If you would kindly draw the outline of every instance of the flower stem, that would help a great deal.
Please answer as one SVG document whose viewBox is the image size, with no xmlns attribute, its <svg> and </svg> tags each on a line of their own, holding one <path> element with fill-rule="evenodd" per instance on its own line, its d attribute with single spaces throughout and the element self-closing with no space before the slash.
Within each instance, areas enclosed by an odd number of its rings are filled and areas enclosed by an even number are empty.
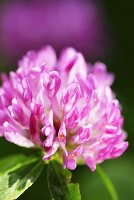
<svg viewBox="0 0 134 200">
<path fill-rule="evenodd" d="M 117 193 L 113 184 L 110 179 L 104 171 L 100 166 L 99 167 L 98 165 L 96 170 L 102 180 L 108 191 L 110 195 L 112 200 L 119 200 Z"/>
</svg>

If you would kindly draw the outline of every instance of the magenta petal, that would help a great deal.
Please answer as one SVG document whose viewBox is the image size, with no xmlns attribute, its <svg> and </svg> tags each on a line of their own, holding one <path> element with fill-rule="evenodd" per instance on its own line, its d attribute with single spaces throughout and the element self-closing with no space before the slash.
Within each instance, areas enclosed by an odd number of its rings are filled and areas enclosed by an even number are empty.
<svg viewBox="0 0 134 200">
<path fill-rule="evenodd" d="M 41 144 L 41 141 L 39 136 L 39 132 L 37 119 L 35 115 L 36 114 L 31 114 L 29 122 L 30 131 L 31 137 L 34 143 L 39 144 Z"/>
<path fill-rule="evenodd" d="M 25 135 L 17 130 L 12 125 L 7 122 L 4 123 L 5 130 L 4 135 L 7 140 L 20 146 L 30 148 L 30 147 L 34 147 L 36 145 L 29 139 L 31 138 L 27 138 L 27 135 Z"/>
<path fill-rule="evenodd" d="M 53 71 L 49 73 L 48 77 L 48 81 L 45 81 L 44 79 L 44 83 L 46 90 L 47 94 L 49 98 L 53 98 L 56 94 L 58 91 L 60 87 L 61 83 L 60 77 L 58 72 L 54 71 Z"/>
<path fill-rule="evenodd" d="M 80 97 L 81 95 L 79 84 L 76 82 L 74 82 L 70 84 L 67 88 L 63 90 L 63 94 L 61 100 L 61 105 L 66 112 L 69 112 L 73 107 L 76 103 Z"/>
<path fill-rule="evenodd" d="M 72 129 L 78 124 L 79 120 L 79 114 L 78 109 L 74 107 L 66 116 L 66 122 L 65 120 L 66 124 L 66 125 L 68 129 Z"/>
<path fill-rule="evenodd" d="M 45 160 L 46 160 L 50 159 L 53 154 L 57 151 L 59 147 L 59 144 L 56 140 L 53 144 L 53 146 L 48 150 L 43 158 Z"/>
<path fill-rule="evenodd" d="M 82 126 L 81 129 L 80 127 L 76 135 L 74 136 L 73 137 L 73 142 L 77 144 L 81 144 L 86 143 L 89 139 L 91 133 L 91 129 L 86 127 L 83 128 Z"/>
<path fill-rule="evenodd" d="M 91 157 L 87 157 L 86 156 L 85 161 L 89 168 L 93 171 L 95 171 L 96 167 L 95 160 Z"/>
<path fill-rule="evenodd" d="M 66 163 L 66 167 L 71 170 L 74 170 L 76 167 L 76 163 L 75 159 L 70 159 L 72 158 L 68 159 Z"/>
<path fill-rule="evenodd" d="M 122 153 L 126 150 L 128 146 L 128 142 L 122 142 L 122 143 L 114 147 L 111 153 L 111 157 L 113 158 L 120 157 L 118 156 L 122 155 Z"/>
</svg>

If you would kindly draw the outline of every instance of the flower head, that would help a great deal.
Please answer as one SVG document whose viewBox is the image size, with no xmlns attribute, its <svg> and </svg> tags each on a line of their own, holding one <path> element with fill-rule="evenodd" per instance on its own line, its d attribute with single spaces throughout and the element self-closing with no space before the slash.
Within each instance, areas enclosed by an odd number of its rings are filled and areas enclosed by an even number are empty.
<svg viewBox="0 0 134 200">
<path fill-rule="evenodd" d="M 115 99 L 115 95 L 112 91 L 110 87 L 114 79 L 114 75 L 107 72 L 105 64 L 98 62 L 92 66 L 87 63 L 81 53 L 77 52 L 72 48 L 68 48 L 63 51 L 58 61 L 53 47 L 48 46 L 37 52 L 32 51 L 27 53 L 18 64 L 19 66 L 16 72 L 10 72 L 9 77 L 2 75 L 3 83 L 0 89 L 0 135 L 5 137 L 9 141 L 24 147 L 32 147 L 41 146 L 44 151 L 44 160 L 50 159 L 57 152 L 63 159 L 64 166 L 72 170 L 76 168 L 76 164 L 81 160 L 85 162 L 89 167 L 90 169 L 94 171 L 97 163 L 100 163 L 107 159 L 115 158 L 121 155 L 126 149 L 129 143 L 125 141 L 126 135 L 122 128 L 123 122 L 123 118 L 121 115 L 119 102 Z"/>
</svg>

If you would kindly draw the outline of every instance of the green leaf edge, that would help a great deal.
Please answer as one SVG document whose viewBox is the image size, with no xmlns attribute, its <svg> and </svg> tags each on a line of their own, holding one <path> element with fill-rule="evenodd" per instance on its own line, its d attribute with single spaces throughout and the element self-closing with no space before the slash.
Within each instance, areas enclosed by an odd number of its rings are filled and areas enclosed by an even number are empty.
<svg viewBox="0 0 134 200">
<path fill-rule="evenodd" d="M 20 168 L 21 167 L 26 165 L 31 164 L 39 160 L 40 159 L 36 156 L 32 156 L 34 155 L 27 156 L 24 154 L 12 154 L 14 155 L 10 155 L 5 157 L 0 160 L 0 176 L 1 175 L 5 173 L 8 173 L 15 170 Z M 16 160 L 17 162 L 15 166 L 15 162 L 11 163 L 7 163 L 6 166 L 6 168 L 5 169 L 1 167 L 1 165 L 4 165 L 2 164 L 7 162 L 5 161 L 9 159 L 14 159 L 18 157 L 19 157 L 23 160 L 20 161 L 23 161 L 23 164 L 19 162 Z M 28 156 L 28 160 L 24 160 L 27 158 Z M 7 167 L 8 169 L 7 171 L 6 169 Z"/>
<path fill-rule="evenodd" d="M 2 170 L 0 168 L 1 172 L 0 170 L 0 176 L 4 176 L 5 173 L 5 175 L 18 169 L 26 166 L 27 164 L 27 166 L 31 164 L 36 163 L 36 164 L 31 171 L 30 174 L 26 175 L 25 177 L 25 179 L 27 175 L 29 177 L 32 172 L 35 171 L 38 165 L 40 166 L 40 170 L 38 174 L 35 178 L 33 182 L 29 183 L 28 187 L 27 187 L 18 194 L 12 195 L 12 193 L 7 196 L 9 197 L 3 198 L 0 197 L 0 200 L 10 200 L 8 199 L 12 200 L 16 199 L 26 191 L 37 179 L 41 173 L 43 169 L 44 165 L 43 159 L 39 161 L 39 157 L 31 155 L 29 156 L 24 155 L 26 154 L 12 154 L 14 155 L 10 155 L 1 159 L 0 164 L 0 166 L 2 162 L 5 162 L 5 160 L 12 158 L 12 159 L 18 156 L 23 159 L 25 160 L 27 156 L 28 157 L 28 161 L 24 162 L 23 164 L 19 163 L 15 166 L 11 165 L 11 168 L 7 170 L 8 171 Z M 19 183 L 15 186 L 17 187 L 17 186 Z M 23 181 L 23 180 L 24 179 L 20 180 Z"/>
<path fill-rule="evenodd" d="M 96 170 L 104 184 L 108 191 L 110 195 L 112 200 L 119 200 L 118 195 L 114 186 L 111 180 L 105 172 L 100 166 L 97 166 Z"/>
<path fill-rule="evenodd" d="M 68 200 L 81 200 L 81 197 L 79 185 L 78 183 L 71 183 L 72 174 L 68 169 L 64 169 L 60 162 L 59 162 L 56 160 L 51 160 L 48 164 L 48 170 L 50 165 L 51 165 L 56 169 L 54 165 L 54 161 L 55 162 L 60 165 L 61 169 L 65 170 L 64 171 L 63 173 L 65 176 L 66 181 L 68 189 L 69 195 L 67 199 Z M 53 193 L 51 190 L 51 187 L 49 181 L 49 174 L 47 173 L 48 186 L 51 196 L 52 200 L 58 200 L 61 198 L 54 198 Z M 76 193 L 80 196 L 78 198 L 78 196 L 76 197 L 74 193 L 74 190 L 78 192 Z M 57 177 L 59 177 L 59 175 L 60 174 L 56 173 Z M 60 181 L 60 178 L 59 179 Z"/>
</svg>

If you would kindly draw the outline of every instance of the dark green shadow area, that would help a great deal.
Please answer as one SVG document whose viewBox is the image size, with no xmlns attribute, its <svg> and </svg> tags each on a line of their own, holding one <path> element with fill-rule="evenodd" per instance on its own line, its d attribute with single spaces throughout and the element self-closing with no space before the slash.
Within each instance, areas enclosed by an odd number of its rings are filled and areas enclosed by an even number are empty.
<svg viewBox="0 0 134 200">
<path fill-rule="evenodd" d="M 11 154 L 18 153 L 22 153 L 22 147 L 20 147 L 12 143 L 8 142 L 2 137 L 0 137 L 0 158 Z"/>
<path fill-rule="evenodd" d="M 31 200 L 29 199 L 36 200 L 49 200 L 51 199 L 50 196 L 49 190 L 47 184 L 47 166 L 45 166 L 42 173 L 41 174 L 34 184 L 23 194 L 19 197 L 19 200 Z"/>
<path fill-rule="evenodd" d="M 134 175 L 133 171 L 134 167 L 134 158 L 126 153 L 126 154 L 118 159 L 105 161 L 104 163 L 100 165 L 104 170 L 110 178 L 116 189 L 119 197 L 119 200 L 127 200 L 125 199 L 133 200 L 134 194 Z M 98 172 L 91 172 L 88 168 L 87 166 L 79 166 L 76 171 L 73 172 L 73 180 L 74 182 L 78 182 L 80 183 L 80 187 L 83 200 L 102 200 L 106 199 L 107 200 L 111 200 L 111 198 L 105 186 L 97 173 Z"/>
</svg>

